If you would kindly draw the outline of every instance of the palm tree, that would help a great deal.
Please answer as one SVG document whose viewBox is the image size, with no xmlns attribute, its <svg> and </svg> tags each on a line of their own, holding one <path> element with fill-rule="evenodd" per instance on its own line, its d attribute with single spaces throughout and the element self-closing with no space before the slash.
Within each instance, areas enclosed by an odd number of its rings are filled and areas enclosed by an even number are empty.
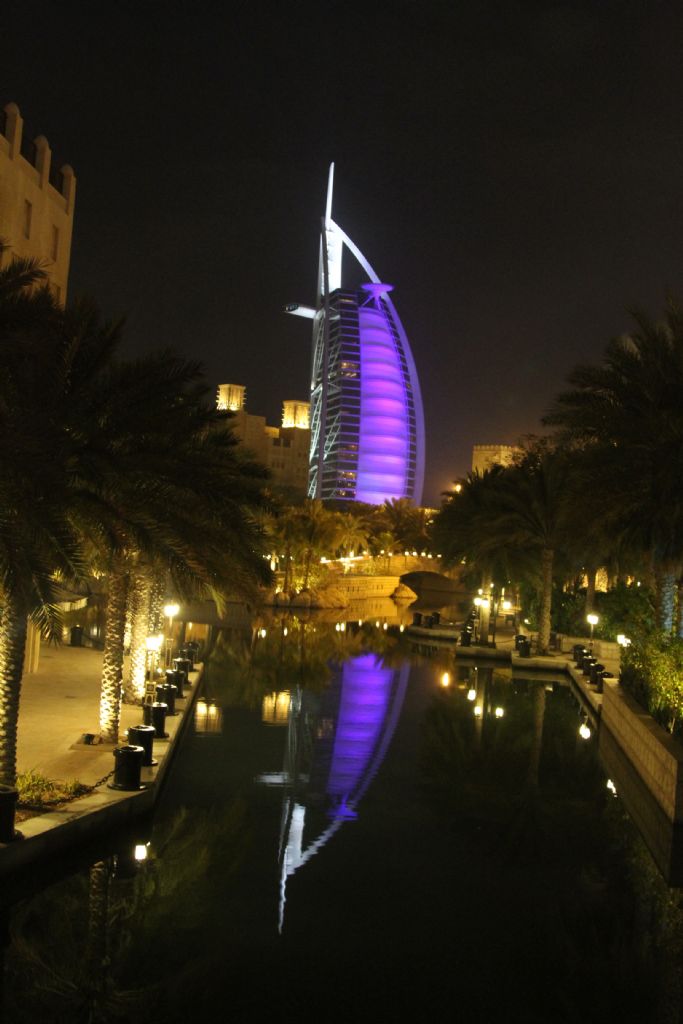
<svg viewBox="0 0 683 1024">
<path fill-rule="evenodd" d="M 123 620 L 119 615 L 133 559 L 166 567 L 175 593 L 187 599 L 200 595 L 218 598 L 227 591 L 254 597 L 257 583 L 269 583 L 270 571 L 263 558 L 265 547 L 258 515 L 265 506 L 265 469 L 243 458 L 223 417 L 207 401 L 198 365 L 164 353 L 130 364 L 111 365 L 107 358 L 100 364 L 86 349 L 108 345 L 107 329 L 95 322 L 84 341 L 85 357 L 96 371 L 88 377 L 88 394 L 92 396 L 91 415 L 82 426 L 92 471 L 81 479 L 74 510 L 81 528 L 110 553 L 110 593 L 116 613 L 105 635 L 101 731 L 111 739 L 116 738 L 121 692 L 121 668 L 123 661 Z"/>
<path fill-rule="evenodd" d="M 121 340 L 121 323 L 106 323 L 92 305 L 81 301 L 65 311 L 55 306 L 46 291 L 26 295 L 27 285 L 40 277 L 39 271 L 11 265 L 0 277 L 0 363 L 3 369 L 3 393 L 0 399 L 0 477 L 0 584 L 2 588 L 0 716 L 0 777 L 13 784 L 16 767 L 16 728 L 27 614 L 36 615 L 44 630 L 55 629 L 54 589 L 56 573 L 73 581 L 85 578 L 88 551 L 97 551 L 110 572 L 108 623 L 105 636 L 101 709 L 101 732 L 114 742 L 118 737 L 125 614 L 131 559 L 138 554 L 166 566 L 177 593 L 191 598 L 195 593 L 254 592 L 255 581 L 269 581 L 256 514 L 264 504 L 265 469 L 243 459 L 223 418 L 208 401 L 199 366 L 164 352 L 130 364 L 114 362 Z M 15 291 L 7 285 L 13 266 Z"/>
<path fill-rule="evenodd" d="M 307 499 L 298 511 L 297 538 L 301 549 L 303 560 L 303 574 L 302 589 L 308 589 L 311 575 L 312 560 L 315 555 L 333 551 L 335 547 L 338 533 L 337 514 L 327 509 L 320 500 Z"/>
<path fill-rule="evenodd" d="M 374 520 L 380 531 L 390 532 L 396 539 L 402 549 L 423 551 L 428 543 L 428 517 L 425 509 L 415 507 L 409 499 L 405 498 L 387 500 L 376 512 Z"/>
<path fill-rule="evenodd" d="M 58 636 L 59 626 L 56 589 L 58 576 L 81 580 L 85 572 L 85 560 L 79 537 L 67 516 L 68 452 L 56 427 L 61 412 L 57 385 L 64 371 L 51 340 L 51 332 L 61 313 L 46 288 L 35 289 L 46 277 L 34 261 L 14 259 L 0 271 L 0 360 L 2 385 L 0 397 L 0 782 L 15 786 L 17 730 L 28 616 L 32 617 L 47 636 Z"/>
<path fill-rule="evenodd" d="M 683 313 L 670 299 L 662 322 L 653 322 L 643 313 L 633 312 L 637 328 L 632 334 L 611 340 L 606 348 L 602 366 L 578 366 L 568 377 L 572 389 L 560 394 L 544 421 L 559 428 L 560 441 L 573 446 L 594 486 L 590 505 L 625 546 L 651 558 L 655 574 L 659 627 L 669 632 L 673 630 L 677 580 L 683 568 L 683 370 Z"/>
<path fill-rule="evenodd" d="M 367 547 L 369 528 L 363 518 L 346 512 L 336 512 L 336 535 L 335 542 L 338 549 L 345 553 Z"/>
<path fill-rule="evenodd" d="M 536 582 L 540 597 L 538 649 L 542 654 L 548 650 L 550 636 L 553 569 L 557 549 L 565 550 L 569 543 L 568 521 L 571 467 L 564 453 L 543 442 L 536 442 L 530 446 L 518 463 L 507 467 L 495 466 L 482 474 L 472 473 L 464 482 L 461 489 L 448 500 L 436 518 L 434 529 L 447 563 L 453 564 L 464 559 L 471 560 L 483 574 L 484 579 L 523 576 Z"/>
</svg>

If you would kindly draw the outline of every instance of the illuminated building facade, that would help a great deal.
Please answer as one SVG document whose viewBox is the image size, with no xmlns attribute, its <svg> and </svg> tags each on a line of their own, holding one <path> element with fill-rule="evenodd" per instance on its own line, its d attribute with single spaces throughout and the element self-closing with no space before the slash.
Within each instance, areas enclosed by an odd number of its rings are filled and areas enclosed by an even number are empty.
<svg viewBox="0 0 683 1024">
<path fill-rule="evenodd" d="M 472 471 L 481 474 L 496 465 L 504 467 L 510 465 L 521 452 L 521 447 L 497 443 L 496 445 L 474 445 L 472 453 Z"/>
<path fill-rule="evenodd" d="M 33 139 L 28 133 L 16 103 L 7 103 L 0 111 L 0 238 L 9 245 L 9 256 L 5 254 L 5 262 L 13 256 L 36 259 L 44 266 L 50 288 L 58 301 L 64 304 L 66 297 L 72 234 L 76 181 L 73 169 L 68 165 L 60 166 L 53 161 L 50 147 L 46 138 L 40 135 Z"/>
<path fill-rule="evenodd" d="M 270 470 L 272 486 L 286 497 L 296 499 L 305 497 L 308 483 L 308 462 L 310 443 L 309 416 L 309 403 L 297 400 L 287 400 L 283 401 L 282 426 L 278 427 L 267 425 L 265 417 L 249 413 L 246 408 L 246 389 L 243 385 L 231 384 L 220 384 L 217 393 L 217 407 L 231 414 L 230 424 L 233 432 L 247 450 Z"/>
<path fill-rule="evenodd" d="M 313 320 L 313 353 L 311 379 L 311 433 L 308 490 L 309 497 L 325 500 L 342 499 L 377 504 L 396 498 L 407 498 L 420 505 L 424 474 L 424 419 L 418 379 L 408 339 L 389 294 L 393 286 L 383 283 L 370 264 L 345 232 L 334 222 L 331 215 L 334 165 L 330 169 L 326 208 L 322 224 L 317 308 L 288 305 L 287 311 Z M 347 290 L 342 287 L 342 254 L 346 246 L 370 280 L 357 289 Z"/>
</svg>

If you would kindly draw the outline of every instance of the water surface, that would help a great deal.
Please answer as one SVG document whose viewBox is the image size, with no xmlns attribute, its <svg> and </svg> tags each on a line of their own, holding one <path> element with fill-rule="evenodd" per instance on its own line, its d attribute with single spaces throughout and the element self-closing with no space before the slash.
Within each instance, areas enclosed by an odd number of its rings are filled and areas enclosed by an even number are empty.
<svg viewBox="0 0 683 1024">
<path fill-rule="evenodd" d="M 119 837 L 95 862 L 15 906 L 8 916 L 5 1005 L 8 1021 L 184 1020 L 261 1021 L 277 1016 L 308 1021 L 449 1019 L 504 1022 L 677 1020 L 682 936 L 678 890 L 667 889 L 600 764 L 595 735 L 581 738 L 582 710 L 562 677 L 513 678 L 510 669 L 455 661 L 449 650 L 416 655 L 405 635 L 380 619 L 342 624 L 283 617 L 219 636 L 191 728 L 184 738 L 153 822 L 133 836 Z M 132 849 L 137 842 L 149 855 L 136 865 Z"/>
</svg>

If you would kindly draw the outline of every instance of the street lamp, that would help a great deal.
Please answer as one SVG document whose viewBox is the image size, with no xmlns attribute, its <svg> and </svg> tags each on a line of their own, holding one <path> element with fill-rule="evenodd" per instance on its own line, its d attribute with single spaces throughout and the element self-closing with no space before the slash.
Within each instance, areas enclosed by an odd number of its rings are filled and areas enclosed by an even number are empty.
<svg viewBox="0 0 683 1024">
<path fill-rule="evenodd" d="M 593 645 L 593 634 L 594 628 L 597 624 L 599 620 L 599 616 L 594 613 L 590 613 L 585 617 L 590 625 L 590 644 L 589 646 L 590 652 L 592 655 Z"/>
<path fill-rule="evenodd" d="M 155 670 L 157 666 L 157 660 L 163 637 L 161 635 L 147 636 L 145 643 L 147 658 L 146 676 L 149 689 L 145 696 L 152 696 L 153 699 L 155 681 Z"/>
<path fill-rule="evenodd" d="M 173 636 L 172 632 L 173 624 L 173 620 L 180 610 L 178 603 L 169 603 L 164 606 L 163 611 L 164 615 L 168 618 L 168 638 L 166 643 L 165 662 L 165 667 L 169 668 L 171 664 L 171 658 L 173 647 Z"/>
</svg>

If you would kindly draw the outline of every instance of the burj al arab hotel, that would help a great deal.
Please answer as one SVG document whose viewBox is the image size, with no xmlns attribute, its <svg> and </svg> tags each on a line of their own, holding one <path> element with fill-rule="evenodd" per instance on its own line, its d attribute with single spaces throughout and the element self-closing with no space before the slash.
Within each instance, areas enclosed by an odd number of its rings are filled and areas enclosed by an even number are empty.
<svg viewBox="0 0 683 1024">
<path fill-rule="evenodd" d="M 389 499 L 406 498 L 421 504 L 424 472 L 424 415 L 416 369 L 407 336 L 389 294 L 394 286 L 383 283 L 365 256 L 332 218 L 334 164 L 330 166 L 326 206 L 322 220 L 316 309 L 290 304 L 286 311 L 313 320 L 313 347 L 311 381 L 311 436 L 308 497 L 325 500 L 342 499 L 380 505 Z M 342 288 L 342 259 L 345 247 L 355 259 L 368 279 L 356 291 Z"/>
</svg>

